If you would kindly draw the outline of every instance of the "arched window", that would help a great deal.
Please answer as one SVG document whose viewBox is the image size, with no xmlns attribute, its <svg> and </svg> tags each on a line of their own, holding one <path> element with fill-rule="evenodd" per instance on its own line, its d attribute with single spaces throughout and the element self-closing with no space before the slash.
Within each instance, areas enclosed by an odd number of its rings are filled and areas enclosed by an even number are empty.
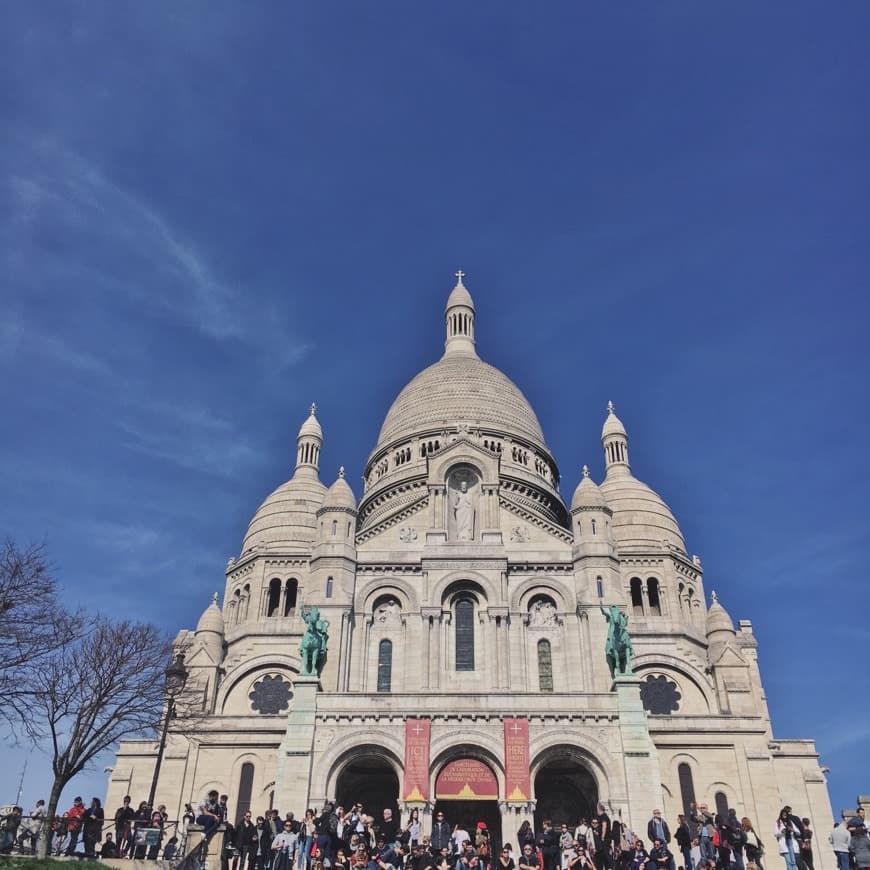
<svg viewBox="0 0 870 870">
<path fill-rule="evenodd" d="M 236 803 L 236 824 L 238 825 L 246 812 L 250 812 L 254 774 L 254 766 L 251 762 L 246 762 L 241 765 L 238 796 Z"/>
<path fill-rule="evenodd" d="M 639 577 L 633 577 L 630 582 L 630 591 L 633 614 L 643 616 L 643 603 L 642 582 Z"/>
<path fill-rule="evenodd" d="M 337 536 L 338 521 L 336 520 L 332 520 L 331 532 L 332 536 Z"/>
<path fill-rule="evenodd" d="M 384 639 L 379 642 L 378 657 L 377 691 L 387 693 L 391 691 L 392 648 L 392 643 L 389 639 Z"/>
<path fill-rule="evenodd" d="M 678 767 L 678 776 L 682 802 L 683 812 L 688 818 L 690 811 L 690 806 L 695 800 L 695 794 L 691 766 L 687 763 L 681 763 Z"/>
<path fill-rule="evenodd" d="M 266 616 L 274 616 L 278 614 L 280 605 L 281 589 L 281 580 L 276 578 L 270 581 L 266 609 Z"/>
<path fill-rule="evenodd" d="M 597 535 L 597 524 L 595 519 L 591 519 L 591 529 L 592 535 Z"/>
<path fill-rule="evenodd" d="M 291 578 L 286 581 L 284 606 L 283 613 L 285 617 L 290 616 L 294 611 L 296 606 L 297 600 L 298 583 L 296 579 Z"/>
<path fill-rule="evenodd" d="M 327 598 L 333 597 L 333 576 L 328 576 L 326 581 L 325 596 Z"/>
<path fill-rule="evenodd" d="M 542 639 L 538 641 L 537 648 L 539 680 L 539 688 L 541 692 L 554 692 L 551 644 L 547 639 Z"/>
<path fill-rule="evenodd" d="M 603 579 L 599 575 L 596 579 L 597 594 L 599 598 L 603 598 L 604 593 L 603 584 Z"/>
<path fill-rule="evenodd" d="M 650 614 L 660 616 L 662 612 L 661 607 L 659 588 L 659 581 L 654 578 L 649 578 L 647 582 L 647 589 Z"/>
<path fill-rule="evenodd" d="M 243 601 L 243 613 L 240 614 L 240 619 L 247 619 L 249 613 L 250 599 L 250 584 L 245 584 L 242 597 Z"/>
<path fill-rule="evenodd" d="M 455 608 L 455 629 L 456 671 L 473 671 L 475 666 L 474 633 L 474 601 L 469 597 L 463 597 L 456 601 Z"/>
<path fill-rule="evenodd" d="M 714 799 L 716 807 L 717 814 L 721 815 L 723 819 L 726 819 L 728 814 L 728 805 L 727 796 L 722 792 L 720 791 L 715 793 Z"/>
</svg>

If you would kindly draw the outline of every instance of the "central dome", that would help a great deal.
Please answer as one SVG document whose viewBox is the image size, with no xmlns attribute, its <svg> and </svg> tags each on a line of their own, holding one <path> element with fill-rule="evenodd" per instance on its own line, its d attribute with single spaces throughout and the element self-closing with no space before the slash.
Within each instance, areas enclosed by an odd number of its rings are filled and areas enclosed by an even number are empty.
<svg viewBox="0 0 870 870">
<path fill-rule="evenodd" d="M 545 442 L 539 421 L 521 390 L 502 372 L 474 356 L 447 354 L 437 362 L 423 370 L 403 388 L 389 410 L 380 431 L 376 451 L 396 441 L 432 430 L 453 429 L 460 423 L 518 437 L 543 447 Z"/>
</svg>

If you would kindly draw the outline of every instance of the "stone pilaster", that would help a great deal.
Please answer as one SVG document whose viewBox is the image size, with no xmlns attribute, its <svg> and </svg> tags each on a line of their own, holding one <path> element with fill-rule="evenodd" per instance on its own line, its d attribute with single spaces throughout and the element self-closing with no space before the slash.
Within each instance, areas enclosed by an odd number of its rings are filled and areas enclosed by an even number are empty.
<svg viewBox="0 0 870 870">
<path fill-rule="evenodd" d="M 317 701 L 317 693 L 320 688 L 318 676 L 300 676 L 294 680 L 294 695 L 287 721 L 286 731 L 278 752 L 277 772 L 275 790 L 275 807 L 308 807 Z"/>
<path fill-rule="evenodd" d="M 617 704 L 628 797 L 628 823 L 632 830 L 641 830 L 653 808 L 662 806 L 661 772 L 656 748 L 650 736 L 646 712 L 643 707 L 640 695 L 640 679 L 633 675 L 620 675 L 615 678 L 613 688 L 617 694 Z"/>
</svg>

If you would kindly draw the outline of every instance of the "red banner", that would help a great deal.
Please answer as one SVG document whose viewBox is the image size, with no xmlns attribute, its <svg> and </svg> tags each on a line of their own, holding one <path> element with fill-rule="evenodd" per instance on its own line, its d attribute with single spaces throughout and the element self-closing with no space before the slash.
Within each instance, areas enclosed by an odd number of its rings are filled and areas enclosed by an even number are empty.
<svg viewBox="0 0 870 870">
<path fill-rule="evenodd" d="M 498 783 L 492 770 L 483 762 L 470 758 L 462 758 L 450 762 L 442 769 L 437 778 L 435 788 L 435 799 L 491 800 L 498 798 Z"/>
<path fill-rule="evenodd" d="M 430 741 L 430 719 L 408 719 L 406 721 L 405 738 L 404 786 L 402 794 L 404 801 L 421 802 L 428 800 Z"/>
<path fill-rule="evenodd" d="M 504 722 L 505 773 L 505 793 L 507 802 L 529 802 L 531 791 L 530 770 L 529 735 L 529 723 L 527 718 L 505 717 Z"/>
</svg>

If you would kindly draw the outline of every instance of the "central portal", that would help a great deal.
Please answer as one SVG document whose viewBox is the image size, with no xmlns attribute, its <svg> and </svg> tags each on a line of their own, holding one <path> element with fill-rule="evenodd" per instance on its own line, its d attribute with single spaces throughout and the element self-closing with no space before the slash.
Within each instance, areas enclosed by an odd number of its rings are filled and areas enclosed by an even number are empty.
<svg viewBox="0 0 870 870">
<path fill-rule="evenodd" d="M 450 762 L 443 767 L 436 780 L 435 789 L 435 813 L 443 812 L 445 819 L 452 829 L 458 824 L 469 834 L 473 842 L 480 822 L 484 823 L 490 835 L 492 854 L 497 854 L 502 842 L 501 817 L 498 804 L 499 788 L 496 776 L 488 765 L 476 758 L 460 758 Z"/>
</svg>

